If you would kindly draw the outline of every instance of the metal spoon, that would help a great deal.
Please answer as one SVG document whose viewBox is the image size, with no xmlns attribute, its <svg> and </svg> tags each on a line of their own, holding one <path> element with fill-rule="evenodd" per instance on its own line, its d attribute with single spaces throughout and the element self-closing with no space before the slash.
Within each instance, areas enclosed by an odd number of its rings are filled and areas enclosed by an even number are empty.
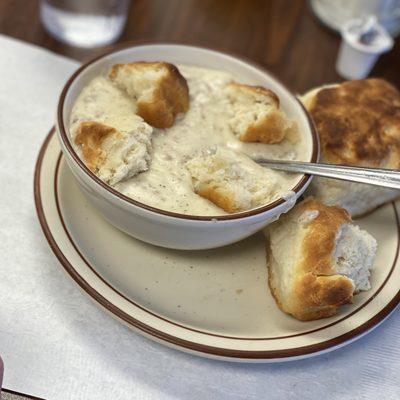
<svg viewBox="0 0 400 400">
<path fill-rule="evenodd" d="M 369 184 L 383 187 L 396 189 L 400 190 L 400 171 L 391 169 L 375 168 L 357 167 L 341 165 L 326 164 L 295 161 L 270 160 L 261 158 L 253 160 L 266 167 L 283 171 L 292 172 L 305 173 L 330 178 L 350 181 Z"/>
</svg>

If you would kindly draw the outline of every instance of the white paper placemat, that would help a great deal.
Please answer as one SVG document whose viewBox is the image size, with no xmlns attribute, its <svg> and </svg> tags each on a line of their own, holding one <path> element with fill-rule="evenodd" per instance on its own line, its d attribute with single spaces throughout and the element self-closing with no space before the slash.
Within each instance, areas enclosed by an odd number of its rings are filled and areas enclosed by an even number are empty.
<svg viewBox="0 0 400 400">
<path fill-rule="evenodd" d="M 380 399 L 385 400 L 400 399 L 400 317 L 397 311 L 377 330 L 353 344 L 335 352 L 302 361 L 279 364 L 261 365 L 227 363 L 204 359 L 168 349 L 134 333 L 97 308 L 62 271 L 45 240 L 36 217 L 32 190 L 34 164 L 41 144 L 53 123 L 58 94 L 64 82 L 77 66 L 77 63 L 44 50 L 0 35 L 0 330 L 0 352 L 5 364 L 3 387 L 50 399 L 262 399 Z"/>
</svg>

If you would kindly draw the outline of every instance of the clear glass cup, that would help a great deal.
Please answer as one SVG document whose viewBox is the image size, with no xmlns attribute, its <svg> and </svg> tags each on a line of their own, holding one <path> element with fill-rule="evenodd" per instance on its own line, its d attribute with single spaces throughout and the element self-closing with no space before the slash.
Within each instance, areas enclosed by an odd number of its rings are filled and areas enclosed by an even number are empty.
<svg viewBox="0 0 400 400">
<path fill-rule="evenodd" d="M 128 9 L 130 4 L 130 0 L 41 0 L 40 5 L 40 12 L 42 24 L 51 35 L 62 42 L 74 46 L 88 48 L 102 46 L 110 44 L 116 41 L 122 32 L 126 22 Z"/>
</svg>

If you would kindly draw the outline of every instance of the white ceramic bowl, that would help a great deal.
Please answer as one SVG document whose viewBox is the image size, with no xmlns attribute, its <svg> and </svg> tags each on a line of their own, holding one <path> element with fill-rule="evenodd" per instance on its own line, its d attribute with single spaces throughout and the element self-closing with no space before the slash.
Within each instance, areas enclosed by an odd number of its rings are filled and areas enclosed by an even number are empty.
<svg viewBox="0 0 400 400">
<path fill-rule="evenodd" d="M 308 147 L 306 158 L 314 162 L 318 160 L 319 151 L 317 134 L 308 115 L 297 99 L 271 75 L 258 67 L 235 57 L 213 50 L 183 45 L 167 44 L 144 44 L 123 47 L 90 61 L 78 69 L 67 82 L 59 98 L 56 128 L 61 147 L 67 162 L 81 189 L 93 206 L 111 223 L 118 228 L 136 238 L 155 245 L 178 249 L 205 249 L 218 247 L 238 241 L 251 235 L 278 218 L 280 214 L 287 212 L 294 205 L 293 198 L 289 201 L 279 199 L 268 205 L 241 213 L 219 216 L 194 216 L 175 213 L 155 208 L 126 197 L 101 181 L 87 168 L 75 152 L 70 142 L 69 127 L 69 119 L 72 107 L 78 95 L 89 81 L 100 74 L 104 74 L 113 64 L 135 61 L 165 61 L 177 64 L 190 64 L 228 71 L 240 80 L 257 85 L 265 86 L 276 92 L 280 99 L 283 109 L 296 121 L 306 141 Z M 293 189 L 296 199 L 304 192 L 311 180 L 310 176 L 302 175 Z"/>
</svg>

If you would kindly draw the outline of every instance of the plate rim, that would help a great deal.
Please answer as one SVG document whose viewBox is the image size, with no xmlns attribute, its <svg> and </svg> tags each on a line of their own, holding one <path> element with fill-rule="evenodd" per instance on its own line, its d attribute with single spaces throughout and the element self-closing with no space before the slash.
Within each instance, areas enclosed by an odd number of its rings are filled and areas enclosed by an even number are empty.
<svg viewBox="0 0 400 400">
<path fill-rule="evenodd" d="M 285 361 L 317 355 L 343 346 L 363 336 L 376 327 L 393 312 L 400 302 L 400 289 L 385 307 L 362 324 L 349 331 L 338 336 L 318 343 L 289 349 L 269 350 L 248 350 L 230 349 L 202 344 L 173 336 L 153 327 L 126 313 L 108 300 L 94 288 L 79 274 L 60 248 L 52 233 L 44 211 L 41 193 L 41 186 L 40 181 L 42 166 L 49 144 L 55 137 L 55 128 L 53 127 L 47 135 L 40 149 L 35 166 L 34 175 L 34 198 L 37 215 L 44 235 L 51 249 L 68 275 L 81 287 L 85 293 L 115 317 L 136 331 L 150 338 L 174 348 L 184 351 L 188 351 L 198 355 L 223 359 L 255 361 Z M 111 286 L 100 275 L 95 274 L 119 295 L 124 296 Z M 397 251 L 393 266 L 398 260 L 399 252 Z M 385 281 L 390 278 L 390 273 Z M 399 240 L 396 247 L 400 245 Z M 233 340 L 233 337 L 226 337 Z M 398 224 L 398 233 L 400 228 Z"/>
</svg>

